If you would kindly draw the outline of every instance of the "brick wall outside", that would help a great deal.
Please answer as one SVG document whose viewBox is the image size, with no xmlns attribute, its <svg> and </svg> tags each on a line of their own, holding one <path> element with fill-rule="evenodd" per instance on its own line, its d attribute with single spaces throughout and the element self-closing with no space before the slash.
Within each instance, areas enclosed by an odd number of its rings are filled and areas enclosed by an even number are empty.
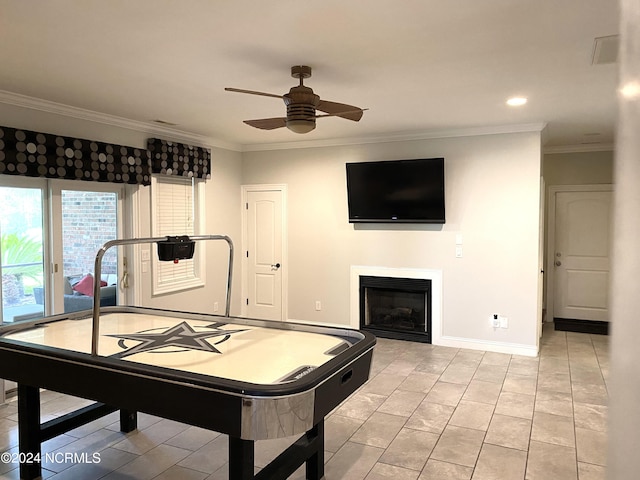
<svg viewBox="0 0 640 480">
<path fill-rule="evenodd" d="M 63 227 L 63 269 L 64 275 L 75 275 L 93 272 L 96 254 L 102 245 L 106 242 L 117 238 L 117 196 L 113 193 L 73 191 L 62 191 Z M 113 247 L 105 254 L 102 264 L 102 274 L 117 274 L 117 248 Z"/>
</svg>

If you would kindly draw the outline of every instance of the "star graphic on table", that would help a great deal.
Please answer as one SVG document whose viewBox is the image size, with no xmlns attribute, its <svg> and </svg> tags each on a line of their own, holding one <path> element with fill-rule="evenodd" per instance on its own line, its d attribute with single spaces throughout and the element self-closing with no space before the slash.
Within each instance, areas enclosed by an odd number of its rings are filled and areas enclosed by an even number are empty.
<svg viewBox="0 0 640 480">
<path fill-rule="evenodd" d="M 116 357 L 121 358 L 139 353 L 147 352 L 167 347 L 178 347 L 193 350 L 198 350 L 215 353 L 221 353 L 216 347 L 207 341 L 208 338 L 226 336 L 247 330 L 246 329 L 230 330 L 226 330 L 216 329 L 212 331 L 196 332 L 187 322 L 183 321 L 161 333 L 146 333 L 142 332 L 127 334 L 114 334 L 106 336 L 128 340 L 139 341 L 139 344 L 115 355 Z"/>
</svg>

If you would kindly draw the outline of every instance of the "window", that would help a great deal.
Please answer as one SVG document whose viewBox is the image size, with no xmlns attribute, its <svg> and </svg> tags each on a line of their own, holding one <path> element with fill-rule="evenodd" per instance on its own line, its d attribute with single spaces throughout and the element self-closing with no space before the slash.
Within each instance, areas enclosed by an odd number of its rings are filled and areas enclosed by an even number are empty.
<svg viewBox="0 0 640 480">
<path fill-rule="evenodd" d="M 71 181 L 53 181 L 55 195 L 61 200 L 54 203 L 61 213 L 61 247 L 63 303 L 64 313 L 68 313 L 91 308 L 94 302 L 91 296 L 79 295 L 75 285 L 88 274 L 94 275 L 96 252 L 108 241 L 120 238 L 121 225 L 119 202 L 123 195 L 122 187 L 115 184 Z M 117 247 L 108 250 L 102 258 L 101 281 L 106 282 L 105 288 L 101 289 L 101 306 L 115 306 L 118 302 L 119 291 L 118 284 L 119 253 Z M 89 284 L 93 288 L 93 280 Z"/>
<path fill-rule="evenodd" d="M 201 235 L 204 230 L 204 201 L 202 197 L 204 193 L 203 182 L 190 178 L 166 176 L 152 176 L 152 204 L 151 208 L 152 218 L 152 233 L 153 237 L 188 235 Z M 196 287 L 203 286 L 205 281 L 205 270 L 204 249 L 196 247 L 194 258 L 190 260 L 180 260 L 177 264 L 170 262 L 159 262 L 156 252 L 154 255 L 153 268 L 153 294 L 158 295 Z"/>
</svg>

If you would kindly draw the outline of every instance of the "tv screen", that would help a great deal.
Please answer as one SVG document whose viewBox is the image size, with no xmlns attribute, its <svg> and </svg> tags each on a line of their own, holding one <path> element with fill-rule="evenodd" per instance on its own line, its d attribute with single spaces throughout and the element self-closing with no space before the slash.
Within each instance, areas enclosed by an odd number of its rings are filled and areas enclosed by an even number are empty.
<svg viewBox="0 0 640 480">
<path fill-rule="evenodd" d="M 350 163 L 346 163 L 349 223 L 445 223 L 444 166 L 444 158 L 432 158 L 430 159 L 402 160 Z"/>
</svg>

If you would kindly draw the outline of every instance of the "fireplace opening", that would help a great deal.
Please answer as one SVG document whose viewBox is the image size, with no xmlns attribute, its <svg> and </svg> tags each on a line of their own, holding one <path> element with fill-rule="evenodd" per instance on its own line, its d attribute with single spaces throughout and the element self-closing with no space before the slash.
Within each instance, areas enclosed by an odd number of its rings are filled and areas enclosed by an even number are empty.
<svg viewBox="0 0 640 480">
<path fill-rule="evenodd" d="M 431 343 L 431 280 L 425 279 L 386 277 L 360 276 L 360 328 L 371 332 L 380 337 L 417 341 Z"/>
</svg>

